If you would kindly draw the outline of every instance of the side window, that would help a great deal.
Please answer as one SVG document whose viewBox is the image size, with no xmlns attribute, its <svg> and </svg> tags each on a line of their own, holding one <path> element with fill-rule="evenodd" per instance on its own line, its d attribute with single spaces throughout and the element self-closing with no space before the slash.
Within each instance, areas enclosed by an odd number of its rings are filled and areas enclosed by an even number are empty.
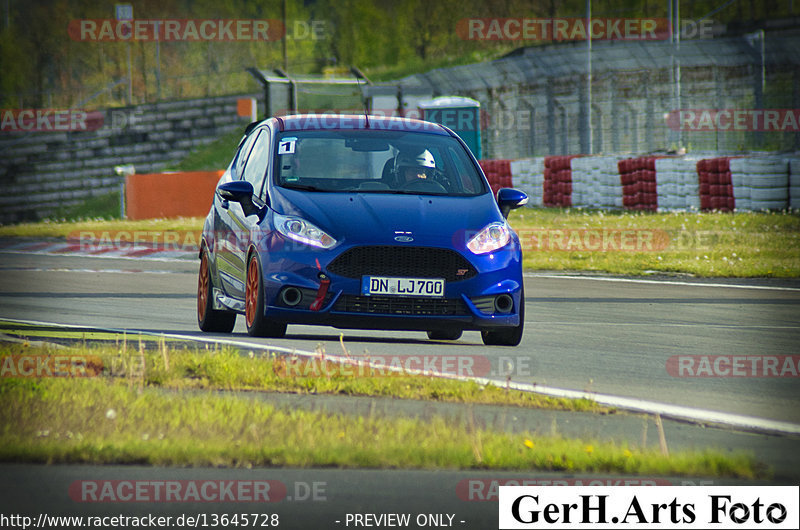
<svg viewBox="0 0 800 530">
<path fill-rule="evenodd" d="M 242 179 L 243 171 L 247 159 L 257 135 L 258 134 L 252 134 L 248 137 L 247 137 L 237 153 L 233 167 L 235 179 L 239 180 Z"/>
<path fill-rule="evenodd" d="M 269 152 L 270 136 L 268 130 L 263 130 L 259 132 L 245 164 L 243 175 L 243 179 L 251 183 L 257 195 L 259 195 L 262 188 L 263 180 L 266 173 L 269 159 Z"/>
<path fill-rule="evenodd" d="M 459 157 L 455 150 L 451 147 L 448 151 L 457 175 L 458 179 L 452 179 L 456 182 L 459 189 L 471 194 L 476 193 L 479 189 L 476 184 L 475 178 L 469 178 L 474 174 L 474 170 L 472 171 L 468 170 L 463 159 Z"/>
</svg>

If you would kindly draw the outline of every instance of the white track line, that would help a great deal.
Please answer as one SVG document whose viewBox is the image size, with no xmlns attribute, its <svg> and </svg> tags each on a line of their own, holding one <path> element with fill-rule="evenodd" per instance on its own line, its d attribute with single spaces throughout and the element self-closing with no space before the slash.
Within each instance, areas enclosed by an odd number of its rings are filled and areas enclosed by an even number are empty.
<svg viewBox="0 0 800 530">
<path fill-rule="evenodd" d="M 768 286 L 745 285 L 712 283 L 692 282 L 665 280 L 654 280 L 627 278 L 614 278 L 590 276 L 563 275 L 551 274 L 524 273 L 524 277 L 533 278 L 566 279 L 575 280 L 587 280 L 613 282 L 634 283 L 664 285 L 674 285 L 698 287 L 728 288 L 739 289 L 775 290 L 778 291 L 800 291 L 800 288 Z"/>
<path fill-rule="evenodd" d="M 793 330 L 800 329 L 800 325 L 787 325 L 783 326 L 765 325 L 736 325 L 697 323 L 671 323 L 649 322 L 630 323 L 620 322 L 584 322 L 562 321 L 537 321 L 525 319 L 526 324 L 546 326 L 546 325 L 559 326 L 578 326 L 576 327 L 591 326 L 626 327 L 644 327 L 649 328 L 664 327 L 693 328 L 697 327 L 704 328 L 745 330 L 779 330 L 786 329 Z"/>
<path fill-rule="evenodd" d="M 509 382 L 479 377 L 460 376 L 451 374 L 401 368 L 380 364 L 380 369 L 418 375 L 430 375 L 449 379 L 504 386 L 518 390 L 554 397 L 574 399 L 588 399 L 604 405 L 630 411 L 651 414 L 693 423 L 720 425 L 742 430 L 785 435 L 800 435 L 800 424 L 768 419 L 656 402 L 627 397 L 558 388 L 533 384 Z M 274 352 L 357 366 L 370 367 L 370 362 L 357 360 L 343 355 L 320 354 L 316 352 L 267 345 L 238 340 L 167 333 L 160 333 L 136 330 L 62 324 L 46 322 L 2 318 L 3 321 L 34 325 L 42 325 L 56 327 L 90 329 L 113 333 L 136 334 L 198 342 L 227 345 L 254 350 L 263 350 L 267 354 Z"/>
</svg>

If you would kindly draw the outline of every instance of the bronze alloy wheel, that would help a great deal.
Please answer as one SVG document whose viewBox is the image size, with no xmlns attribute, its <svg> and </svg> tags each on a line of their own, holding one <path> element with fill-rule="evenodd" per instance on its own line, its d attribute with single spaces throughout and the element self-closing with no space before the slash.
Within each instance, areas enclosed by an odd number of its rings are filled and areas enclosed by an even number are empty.
<svg viewBox="0 0 800 530">
<path fill-rule="evenodd" d="M 208 293 L 210 281 L 208 271 L 208 259 L 205 251 L 202 255 L 198 277 L 197 308 L 198 320 L 203 321 L 206 315 L 206 306 L 208 302 Z"/>
<path fill-rule="evenodd" d="M 245 317 L 248 334 L 252 336 L 279 338 L 285 336 L 287 324 L 270 321 L 265 315 L 264 311 L 265 307 L 261 268 L 258 255 L 254 253 L 249 258 L 247 270 L 245 298 Z"/>
<path fill-rule="evenodd" d="M 198 325 L 202 331 L 211 332 L 231 333 L 235 325 L 236 313 L 229 311 L 213 309 L 213 288 L 211 278 L 208 254 L 205 250 L 202 252 L 198 278 L 197 303 L 197 311 Z"/>
<path fill-rule="evenodd" d="M 257 259 L 254 254 L 250 260 L 248 266 L 246 285 L 245 316 L 248 329 L 252 328 L 257 312 L 257 305 L 259 296 L 259 268 Z"/>
</svg>

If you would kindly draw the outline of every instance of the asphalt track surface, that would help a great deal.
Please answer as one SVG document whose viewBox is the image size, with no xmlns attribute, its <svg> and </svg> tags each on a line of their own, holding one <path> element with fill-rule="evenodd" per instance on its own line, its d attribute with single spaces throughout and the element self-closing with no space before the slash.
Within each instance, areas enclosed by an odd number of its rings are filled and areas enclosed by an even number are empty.
<svg viewBox="0 0 800 530">
<path fill-rule="evenodd" d="M 328 353 L 341 353 L 340 334 L 350 354 L 395 357 L 412 355 L 433 357 L 476 356 L 488 359 L 492 371 L 475 373 L 505 381 L 509 374 L 511 381 L 601 393 L 800 424 L 800 377 L 675 377 L 666 369 L 670 357 L 690 355 L 776 356 L 798 354 L 800 341 L 800 282 L 779 281 L 751 289 L 739 282 L 724 286 L 717 280 L 713 286 L 683 281 L 634 282 L 548 275 L 526 276 L 526 326 L 522 344 L 515 348 L 483 346 L 478 332 L 467 332 L 456 342 L 431 342 L 424 333 L 412 332 L 345 330 L 315 326 L 289 326 L 286 339 L 255 339 L 247 336 L 240 316 L 233 334 L 219 337 L 311 351 L 322 345 Z M 0 317 L 68 324 L 142 330 L 209 337 L 198 330 L 195 313 L 197 261 L 129 260 L 5 253 L 0 255 Z"/>
<path fill-rule="evenodd" d="M 484 347 L 477 332 L 466 332 L 458 342 L 429 342 L 424 333 L 346 330 L 323 327 L 290 326 L 285 339 L 253 339 L 246 335 L 241 316 L 233 334 L 218 337 L 312 351 L 321 346 L 331 353 L 341 352 L 340 333 L 350 353 L 392 356 L 486 356 L 492 371 L 476 374 L 503 380 L 509 368 L 512 381 L 580 390 L 800 424 L 800 379 L 796 377 L 675 377 L 667 371 L 668 358 L 681 355 L 797 355 L 800 342 L 800 283 L 794 281 L 650 280 L 643 282 L 612 278 L 567 277 L 550 274 L 526 275 L 526 333 L 518 348 Z M 273 504 L 287 528 L 344 528 L 345 513 L 453 513 L 453 528 L 495 528 L 496 503 L 483 501 L 485 483 L 468 481 L 502 479 L 581 480 L 581 476 L 541 473 L 529 474 L 486 472 L 367 470 L 190 470 L 120 466 L 25 466 L 4 464 L 0 484 L 1 512 L 80 514 L 181 514 L 266 512 L 272 508 L 244 503 L 137 503 L 133 505 L 77 503 L 64 493 L 78 479 L 152 480 L 267 479 L 283 481 L 290 495 L 295 487 L 321 482 L 325 500 L 284 501 Z M 112 259 L 0 252 L 0 318 L 210 337 L 197 329 L 195 313 L 196 260 Z M 665 427 L 671 449 L 713 446 L 750 449 L 776 468 L 776 483 L 796 483 L 800 475 L 800 437 L 769 436 L 670 422 Z M 630 440 L 640 436 L 641 418 L 554 417 L 550 411 L 524 421 L 545 424 L 560 422 L 562 435 L 598 434 L 617 430 Z M 347 402 L 342 407 L 358 415 L 365 403 Z M 464 487 L 479 493 L 465 498 Z M 675 485 L 686 479 L 665 479 Z M 633 485 L 649 478 L 637 477 Z"/>
</svg>

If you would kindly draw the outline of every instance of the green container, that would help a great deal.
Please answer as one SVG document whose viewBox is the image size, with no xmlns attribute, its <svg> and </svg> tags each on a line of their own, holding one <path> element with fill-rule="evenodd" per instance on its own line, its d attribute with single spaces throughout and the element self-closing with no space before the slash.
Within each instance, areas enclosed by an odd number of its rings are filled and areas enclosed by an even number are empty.
<svg viewBox="0 0 800 530">
<path fill-rule="evenodd" d="M 453 130 L 462 138 L 477 159 L 481 159 L 480 101 L 469 98 L 454 96 L 445 96 L 419 102 L 418 106 L 422 112 L 422 118 L 427 121 L 441 124 Z"/>
</svg>

